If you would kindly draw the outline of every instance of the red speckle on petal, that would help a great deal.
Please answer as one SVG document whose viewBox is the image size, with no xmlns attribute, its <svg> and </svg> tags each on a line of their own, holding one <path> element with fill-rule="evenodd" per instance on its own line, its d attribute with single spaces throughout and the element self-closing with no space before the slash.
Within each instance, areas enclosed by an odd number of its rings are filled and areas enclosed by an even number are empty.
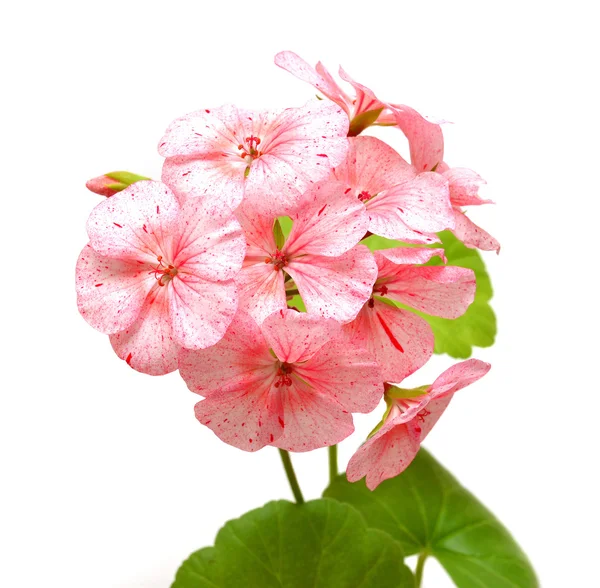
<svg viewBox="0 0 600 588">
<path fill-rule="evenodd" d="M 157 214 L 160 214 L 160 210 L 158 204 L 156 208 Z"/>
<path fill-rule="evenodd" d="M 253 441 L 250 437 L 249 442 L 250 443 L 254 442 Z"/>
<path fill-rule="evenodd" d="M 274 440 L 274 438 L 273 434 L 270 434 L 270 442 L 272 443 Z"/>
<path fill-rule="evenodd" d="M 123 228 L 122 225 L 119 224 L 115 222 L 113 222 L 114 225 L 120 228 Z"/>
<path fill-rule="evenodd" d="M 205 110 L 206 113 L 210 113 L 210 110 L 206 109 Z"/>
<path fill-rule="evenodd" d="M 99 283 L 94 285 L 96 286 L 94 287 L 98 287 L 103 285 L 103 283 Z"/>
<path fill-rule="evenodd" d="M 396 338 L 391 331 L 389 327 L 385 322 L 381 316 L 381 315 L 377 314 L 377 317 L 385 332 L 393 346 L 401 352 L 404 353 L 404 349 Z"/>
<path fill-rule="evenodd" d="M 347 188 L 349 189 L 345 190 L 344 194 L 348 194 L 351 190 L 351 188 Z"/>
<path fill-rule="evenodd" d="M 318 214 L 319 217 L 323 211 L 324 211 L 327 205 L 326 203 L 319 211 Z"/>
<path fill-rule="evenodd" d="M 132 353 L 129 353 L 126 359 L 126 363 L 129 365 L 131 365 Z"/>
<path fill-rule="evenodd" d="M 148 233 L 146 225 L 144 223 L 143 228 L 144 232 Z"/>
<path fill-rule="evenodd" d="M 325 154 L 317 154 L 317 156 L 322 157 L 327 157 L 327 155 Z"/>
<path fill-rule="evenodd" d="M 284 427 L 284 422 L 282 418 L 280 417 L 278 417 L 279 422 L 282 427 Z"/>
</svg>

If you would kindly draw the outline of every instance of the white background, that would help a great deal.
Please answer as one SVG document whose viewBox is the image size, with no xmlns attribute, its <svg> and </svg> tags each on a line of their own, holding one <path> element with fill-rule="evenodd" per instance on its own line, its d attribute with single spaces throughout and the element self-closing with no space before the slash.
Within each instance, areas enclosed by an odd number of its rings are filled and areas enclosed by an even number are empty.
<svg viewBox="0 0 600 588">
<path fill-rule="evenodd" d="M 85 220 L 100 198 L 83 188 L 87 178 L 121 168 L 158 178 L 162 164 L 155 147 L 170 120 L 190 111 L 229 102 L 251 107 L 300 105 L 315 92 L 272 64 L 275 52 L 291 48 L 313 64 L 320 59 L 333 71 L 341 62 L 350 74 L 384 98 L 454 122 L 446 127 L 446 162 L 475 169 L 489 181 L 485 195 L 498 203 L 472 212 L 471 216 L 502 241 L 502 253 L 485 255 L 493 279 L 499 330 L 496 346 L 475 355 L 494 364 L 487 378 L 460 393 L 427 441 L 428 448 L 508 526 L 534 563 L 544 587 L 600 586 L 597 557 L 598 494 L 598 291 L 596 286 L 598 213 L 598 34 L 591 2 L 324 2 L 112 2 L 60 1 L 5 3 L 0 16 L 2 68 L 0 207 L 1 213 L 2 349 L 0 585 L 13 587 L 167 588 L 180 562 L 194 549 L 211 544 L 221 523 L 271 499 L 291 497 L 276 451 L 270 448 L 250 455 L 225 445 L 193 418 L 194 397 L 176 374 L 155 378 L 134 372 L 114 356 L 107 338 L 87 325 L 75 309 L 74 263 L 86 241 Z M 326 450 L 293 457 L 306 496 L 318 497 L 327 480 Z M 356 418 L 358 433 L 340 446 L 343 465 L 380 415 Z M 438 356 L 412 382 L 426 384 L 453 361 Z M 424 584 L 430 588 L 451 585 L 434 562 L 427 563 Z M 387 129 L 385 138 L 402 148 L 398 131 Z"/>
</svg>

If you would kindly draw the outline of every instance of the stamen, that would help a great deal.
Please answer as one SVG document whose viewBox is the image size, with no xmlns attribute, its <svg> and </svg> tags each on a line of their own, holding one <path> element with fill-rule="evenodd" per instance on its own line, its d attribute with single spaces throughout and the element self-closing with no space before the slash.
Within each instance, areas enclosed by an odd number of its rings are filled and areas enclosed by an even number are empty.
<svg viewBox="0 0 600 588">
<path fill-rule="evenodd" d="M 269 263 L 273 264 L 274 271 L 279 271 L 284 267 L 288 265 L 288 260 L 286 255 L 281 250 L 277 249 L 274 254 L 267 258 L 265 258 L 265 263 Z"/>
<path fill-rule="evenodd" d="M 292 380 L 290 376 L 292 372 L 292 366 L 284 362 L 280 364 L 280 366 L 277 371 L 278 380 L 275 381 L 274 386 L 277 388 L 284 386 L 292 387 Z"/>
<path fill-rule="evenodd" d="M 178 274 L 178 270 L 173 265 L 169 264 L 165 266 L 162 261 L 163 257 L 159 255 L 157 258 L 158 264 L 155 269 L 150 273 L 153 273 L 155 278 L 158 282 L 160 286 L 165 286 L 170 281 Z"/>
<path fill-rule="evenodd" d="M 358 199 L 362 202 L 366 202 L 372 198 L 372 196 L 368 191 L 364 190 L 358 194 Z"/>
</svg>

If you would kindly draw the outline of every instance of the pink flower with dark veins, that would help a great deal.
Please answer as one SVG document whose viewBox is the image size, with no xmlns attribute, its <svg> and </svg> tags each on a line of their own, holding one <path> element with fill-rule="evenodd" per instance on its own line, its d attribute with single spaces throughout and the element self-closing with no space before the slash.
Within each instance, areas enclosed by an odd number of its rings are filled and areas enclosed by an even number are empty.
<svg viewBox="0 0 600 588">
<path fill-rule="evenodd" d="M 354 321 L 344 326 L 348 338 L 366 346 L 375 356 L 381 368 L 385 381 L 400 381 L 424 365 L 433 353 L 434 337 L 430 325 L 422 318 L 410 311 L 395 305 L 393 300 L 427 314 L 453 319 L 463 314 L 474 299 L 476 284 L 474 272 L 466 268 L 451 266 L 420 266 L 435 256 L 445 257 L 443 249 L 397 247 L 373 252 L 378 268 L 378 276 L 373 287 L 371 296 Z"/>
<path fill-rule="evenodd" d="M 273 312 L 287 307 L 286 296 L 292 292 L 300 294 L 308 312 L 344 322 L 352 320 L 369 297 L 377 274 L 377 267 L 373 256 L 365 245 L 357 245 L 367 231 L 368 219 L 364 206 L 357 198 L 346 192 L 346 187 L 338 182 L 326 181 L 317 184 L 305 193 L 296 212 L 291 215 L 293 227 L 286 241 L 278 246 L 273 233 L 275 215 L 260 215 L 244 204 L 236 212 L 245 233 L 248 247 L 244 266 L 237 279 L 241 304 L 259 324 Z"/>
<path fill-rule="evenodd" d="M 313 183 L 326 178 L 332 168 L 344 159 L 347 149 L 348 121 L 343 111 L 335 104 L 314 100 L 301 107 L 275 111 L 249 111 L 230 105 L 197 111 L 175 120 L 168 128 L 159 145 L 159 153 L 165 157 L 162 180 L 179 194 L 215 199 L 234 209 L 245 199 L 255 210 L 283 215 L 290 213 L 297 205 L 302 195 Z"/>
<path fill-rule="evenodd" d="M 226 443 L 247 451 L 255 451 L 269 444 L 290 451 L 304 452 L 338 443 L 354 431 L 352 412 L 368 413 L 376 407 L 384 394 L 381 373 L 374 359 L 365 349 L 347 342 L 340 334 L 340 325 L 335 321 L 288 309 L 278 311 L 267 317 L 260 328 L 247 314 L 239 312 L 224 338 L 213 347 L 199 351 L 183 350 L 180 359 L 180 373 L 191 390 L 206 397 L 195 405 L 196 418 Z"/>
<path fill-rule="evenodd" d="M 392 148 L 375 137 L 360 136 L 350 138 L 350 148 L 344 162 L 333 170 L 332 175 L 339 181 L 348 186 L 352 193 L 365 204 L 369 218 L 369 231 L 377 235 L 406 242 L 426 244 L 438 241 L 437 232 L 454 227 L 454 218 L 449 195 L 448 181 L 439 174 L 428 172 L 419 174 Z"/>
<path fill-rule="evenodd" d="M 366 476 L 366 486 L 373 491 L 382 481 L 397 476 L 408 467 L 417 454 L 422 443 L 449 404 L 455 392 L 477 381 L 489 371 L 491 365 L 474 358 L 454 365 L 439 376 L 432 385 L 410 390 L 386 384 L 386 398 L 388 409 L 382 425 L 357 451 L 348 464 L 347 477 L 350 482 L 355 482 Z"/>
<path fill-rule="evenodd" d="M 208 347 L 221 339 L 234 316 L 237 308 L 237 292 L 233 278 L 241 267 L 245 252 L 245 240 L 240 226 L 230 210 L 207 199 L 190 199 L 181 205 L 168 187 L 158 182 L 139 181 L 98 205 L 91 213 L 87 226 L 90 241 L 78 259 L 76 272 L 78 309 L 89 324 L 109 336 L 117 355 L 136 370 L 153 375 L 164 374 L 177 369 L 177 358 L 181 347 L 196 349 Z"/>
</svg>

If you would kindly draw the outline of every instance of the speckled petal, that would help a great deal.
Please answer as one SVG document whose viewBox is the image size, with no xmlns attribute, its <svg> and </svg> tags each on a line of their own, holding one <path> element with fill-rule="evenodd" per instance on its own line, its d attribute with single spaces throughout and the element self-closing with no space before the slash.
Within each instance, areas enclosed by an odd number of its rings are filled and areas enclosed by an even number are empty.
<svg viewBox="0 0 600 588">
<path fill-rule="evenodd" d="M 307 254 L 331 256 L 339 256 L 355 246 L 364 236 L 367 231 L 369 220 L 364 206 L 354 195 L 347 193 L 345 185 L 335 181 L 325 181 L 315 185 L 304 194 L 298 212 L 292 215 L 293 227 L 287 241 L 285 250 L 288 255 Z"/>
<path fill-rule="evenodd" d="M 475 274 L 471 269 L 453 266 L 418 267 L 407 265 L 395 265 L 376 251 L 375 255 L 380 271 L 377 285 L 385 285 L 387 291 L 386 296 L 403 304 L 425 313 L 450 319 L 454 319 L 462 315 L 473 301 L 476 287 Z"/>
<path fill-rule="evenodd" d="M 406 469 L 418 452 L 420 445 L 418 436 L 407 425 L 391 426 L 382 434 L 378 434 L 364 443 L 350 459 L 347 469 L 347 477 L 349 482 L 355 482 L 366 476 L 366 486 L 373 491 L 382 481 L 396 476 Z"/>
<path fill-rule="evenodd" d="M 114 350 L 120 358 L 126 361 L 135 370 L 152 375 L 162 375 L 176 370 L 178 364 L 177 360 L 180 348 L 173 336 L 168 313 L 168 296 L 165 288 L 156 285 L 148 296 L 137 320 L 128 328 L 109 337 Z"/>
<path fill-rule="evenodd" d="M 393 113 L 396 123 L 408 139 L 412 164 L 419 173 L 432 170 L 443 161 L 444 144 L 442 131 L 440 125 L 428 121 L 415 110 L 405 105 L 393 105 Z"/>
<path fill-rule="evenodd" d="M 394 273 L 396 264 L 403 264 L 410 265 L 427 263 L 431 259 L 437 256 L 445 262 L 446 260 L 444 248 L 424 248 L 402 247 L 396 247 L 394 248 L 378 250 L 375 257 L 378 264 L 379 272 L 379 277 L 385 277 Z M 388 261 L 392 264 L 387 263 Z"/>
<path fill-rule="evenodd" d="M 90 244 L 99 254 L 111 257 L 140 260 L 156 264 L 158 255 L 170 255 L 170 236 L 173 232 L 180 207 L 175 197 L 169 188 L 160 182 L 148 181 L 139 181 L 104 201 L 94 208 L 87 222 L 87 229 L 90 239 Z"/>
<path fill-rule="evenodd" d="M 439 397 L 456 392 L 475 382 L 484 376 L 491 369 L 491 364 L 473 358 L 456 364 L 442 373 L 435 381 L 431 387 L 431 394 Z"/>
<path fill-rule="evenodd" d="M 453 232 L 457 238 L 463 242 L 468 247 L 488 251 L 495 251 L 499 254 L 500 248 L 500 243 L 493 237 L 468 218 L 464 212 L 454 208 L 455 226 Z"/>
<path fill-rule="evenodd" d="M 375 299 L 372 307 L 365 305 L 354 321 L 344 327 L 347 336 L 358 344 L 365 345 L 370 352 L 374 354 L 380 366 L 384 382 L 399 382 L 425 364 L 432 354 L 434 345 L 434 337 L 430 326 L 426 321 L 409 311 L 394 307 Z"/>
<path fill-rule="evenodd" d="M 479 205 L 493 202 L 490 200 L 486 200 L 481 198 L 478 193 L 481 186 L 486 184 L 485 180 L 474 171 L 466 168 L 451 168 L 444 172 L 443 176 L 448 180 L 450 189 L 450 197 L 451 201 L 454 206 Z"/>
<path fill-rule="evenodd" d="M 170 298 L 169 307 L 174 336 L 182 347 L 193 349 L 202 349 L 215 344 L 221 339 L 234 318 L 237 308 L 237 291 L 234 281 L 211 282 L 192 275 L 181 274 L 172 280 L 165 288 L 169 289 Z"/>
<path fill-rule="evenodd" d="M 284 414 L 284 431 L 281 437 L 272 444 L 278 447 L 289 451 L 304 452 L 336 444 L 350 435 L 354 430 L 352 415 L 333 399 L 308 386 L 296 378 L 293 378 L 293 385 L 280 388 Z"/>
<path fill-rule="evenodd" d="M 308 312 L 343 322 L 351 321 L 357 314 L 364 303 L 369 299 L 377 274 L 377 266 L 371 253 L 364 245 L 358 245 L 349 251 L 338 257 L 307 255 L 292 260 L 285 270 L 291 275 L 302 297 Z"/>
<path fill-rule="evenodd" d="M 89 244 L 82 251 L 77 262 L 76 273 L 77 302 L 80 313 L 91 326 L 106 334 L 116 333 L 132 325 L 139 315 L 145 299 L 152 287 L 156 282 L 147 265 L 132 261 L 120 260 L 101 256 L 94 251 Z"/>
<path fill-rule="evenodd" d="M 266 264 L 264 258 L 252 263 L 246 261 L 244 267 L 235 279 L 238 287 L 239 307 L 250 314 L 258 324 L 262 323 L 269 315 L 278 310 L 287 308 L 284 280 L 284 274 L 280 271 L 274 271 L 273 264 Z"/>
<path fill-rule="evenodd" d="M 254 386 L 258 382 L 265 382 L 271 379 L 275 371 L 275 360 L 269 352 L 269 348 L 256 322 L 243 312 L 238 312 L 226 334 L 216 345 L 200 350 L 182 349 L 179 357 L 180 373 L 191 391 L 206 396 L 221 391 L 230 391 Z"/>
<path fill-rule="evenodd" d="M 449 197 L 448 182 L 439 174 L 427 172 L 419 175 L 413 179 L 404 182 L 384 191 L 366 203 L 367 210 L 371 219 L 370 228 L 386 227 L 385 232 L 389 234 L 393 233 L 393 226 L 398 223 L 398 219 L 408 227 L 421 233 L 432 233 L 439 232 L 448 228 L 454 228 L 454 219 Z"/>
<path fill-rule="evenodd" d="M 331 338 L 339 333 L 340 329 L 339 323 L 333 320 L 298 312 L 287 308 L 274 313 L 265 319 L 261 327 L 264 338 L 279 360 L 288 363 L 298 363 L 307 361 L 325 345 L 328 345 Z"/>
<path fill-rule="evenodd" d="M 207 426 L 223 441 L 233 446 L 246 451 L 253 452 L 280 439 L 283 431 L 283 411 L 278 390 L 272 387 L 272 377 L 270 381 L 257 380 L 242 387 L 232 388 L 226 391 L 218 391 L 195 405 L 195 414 L 198 421 Z"/>
<path fill-rule="evenodd" d="M 349 150 L 345 159 L 333 172 L 333 176 L 352 190 L 352 194 L 356 196 L 364 190 L 372 196 L 415 177 L 415 173 L 411 166 L 391 147 L 379 139 L 369 136 L 349 137 Z"/>
<path fill-rule="evenodd" d="M 237 208 L 243 200 L 245 188 L 245 182 L 244 175 L 247 164 L 240 158 L 225 157 L 222 153 L 203 156 L 172 157 L 165 160 L 162 171 L 162 181 L 174 190 L 179 197 L 196 197 L 220 204 L 233 210 Z"/>
<path fill-rule="evenodd" d="M 319 73 L 305 61 L 296 54 L 290 51 L 282 51 L 275 56 L 275 64 L 293 75 L 299 79 L 310 84 L 341 107 L 347 110 L 346 102 L 350 99 L 344 100 L 345 95 L 343 91 L 326 71 Z M 319 64 L 323 70 L 323 66 Z M 321 74 L 326 73 L 326 75 Z"/>
<path fill-rule="evenodd" d="M 172 262 L 182 274 L 188 272 L 209 280 L 227 280 L 235 277 L 241 268 L 246 253 L 246 240 L 239 223 L 227 208 L 202 199 L 188 199 L 182 206 L 178 221 L 177 231 L 173 241 L 173 249 L 176 255 Z"/>
<path fill-rule="evenodd" d="M 295 372 L 305 381 L 319 391 L 334 399 L 346 409 L 352 412 L 368 413 L 374 410 L 383 396 L 383 380 L 380 369 L 373 355 L 364 348 L 350 343 L 341 336 L 326 343 L 309 361 L 295 368 Z"/>
</svg>

